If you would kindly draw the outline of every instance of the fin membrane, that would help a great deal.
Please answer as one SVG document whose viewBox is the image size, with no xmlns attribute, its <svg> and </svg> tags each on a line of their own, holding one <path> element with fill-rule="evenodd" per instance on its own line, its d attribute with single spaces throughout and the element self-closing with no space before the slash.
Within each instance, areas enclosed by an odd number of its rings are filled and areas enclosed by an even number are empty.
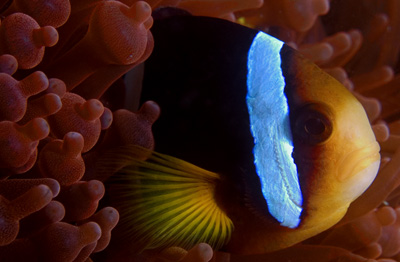
<svg viewBox="0 0 400 262">
<path fill-rule="evenodd" d="M 101 164 L 103 170 L 114 169 L 118 166 L 122 167 L 113 176 L 110 183 L 111 194 L 110 198 L 119 210 L 121 215 L 120 226 L 123 230 L 127 241 L 130 241 L 138 252 L 148 249 L 161 249 L 173 246 L 177 246 L 188 249 L 199 243 L 204 242 L 209 244 L 215 249 L 221 248 L 230 238 L 233 227 L 232 222 L 218 206 L 214 197 L 216 184 L 220 178 L 218 174 L 203 169 L 182 160 L 155 152 L 136 146 L 128 146 L 106 155 Z"/>
</svg>

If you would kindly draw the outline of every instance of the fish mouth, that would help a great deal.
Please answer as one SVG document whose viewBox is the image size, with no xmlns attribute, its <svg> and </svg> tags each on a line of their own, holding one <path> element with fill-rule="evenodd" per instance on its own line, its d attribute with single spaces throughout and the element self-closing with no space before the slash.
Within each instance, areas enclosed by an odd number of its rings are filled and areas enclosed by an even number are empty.
<svg viewBox="0 0 400 262">
<path fill-rule="evenodd" d="M 339 181 L 343 181 L 349 179 L 367 168 L 374 163 L 380 160 L 380 153 L 379 155 L 380 148 L 379 144 L 375 141 L 366 146 L 352 151 L 345 155 L 339 163 L 338 168 L 337 177 Z"/>
</svg>

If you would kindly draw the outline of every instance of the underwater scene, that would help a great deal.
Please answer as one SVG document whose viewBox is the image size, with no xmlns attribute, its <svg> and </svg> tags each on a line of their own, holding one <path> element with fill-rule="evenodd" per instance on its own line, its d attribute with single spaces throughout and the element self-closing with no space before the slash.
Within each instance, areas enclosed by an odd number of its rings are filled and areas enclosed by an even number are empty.
<svg viewBox="0 0 400 262">
<path fill-rule="evenodd" d="M 0 261 L 188 262 L 268 262 L 400 261 L 400 0 L 93 0 L 2 0 L 0 7 Z"/>
</svg>

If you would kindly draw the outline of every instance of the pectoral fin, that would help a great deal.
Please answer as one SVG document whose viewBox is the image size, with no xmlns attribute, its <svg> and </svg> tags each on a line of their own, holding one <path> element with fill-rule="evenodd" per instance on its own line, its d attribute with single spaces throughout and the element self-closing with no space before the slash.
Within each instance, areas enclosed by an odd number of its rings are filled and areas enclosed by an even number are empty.
<svg viewBox="0 0 400 262">
<path fill-rule="evenodd" d="M 177 246 L 188 249 L 198 243 L 204 242 L 209 244 L 216 249 L 222 247 L 230 238 L 233 227 L 232 222 L 216 203 L 214 195 L 216 182 L 220 179 L 218 174 L 203 169 L 182 160 L 166 155 L 154 152 L 135 146 L 127 146 L 115 152 L 109 152 L 101 162 L 102 168 L 122 166 L 112 178 L 110 183 L 112 203 L 118 208 L 121 214 L 120 226 L 125 232 L 128 241 L 132 242 L 139 251 Z M 147 156 L 147 160 L 141 160 L 139 156 Z"/>
</svg>

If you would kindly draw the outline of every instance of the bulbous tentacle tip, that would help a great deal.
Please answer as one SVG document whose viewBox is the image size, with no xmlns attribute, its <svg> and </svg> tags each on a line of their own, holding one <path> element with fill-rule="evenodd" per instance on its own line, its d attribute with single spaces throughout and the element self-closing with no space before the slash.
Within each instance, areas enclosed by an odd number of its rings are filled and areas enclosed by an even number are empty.
<svg viewBox="0 0 400 262">
<path fill-rule="evenodd" d="M 114 228 L 117 224 L 119 220 L 119 216 L 120 217 L 118 212 L 115 208 L 111 207 L 105 207 L 94 216 L 95 222 L 99 223 L 101 225 L 107 225 L 107 226 L 110 230 Z"/>
<path fill-rule="evenodd" d="M 379 116 L 381 113 L 382 109 L 382 105 L 380 101 L 378 99 L 374 98 L 369 98 L 357 93 L 353 93 L 356 98 L 357 98 L 364 108 L 367 114 L 368 118 L 370 122 L 374 122 Z"/>
<path fill-rule="evenodd" d="M 96 180 L 92 180 L 87 182 L 86 193 L 88 197 L 89 198 L 93 200 L 99 200 L 104 196 L 105 190 L 104 184 L 100 181 Z"/>
<path fill-rule="evenodd" d="M 17 121 L 21 119 L 25 113 L 26 109 L 27 102 L 27 98 L 22 90 L 18 87 L 18 83 L 14 78 L 7 74 L 1 73 L 0 76 L 0 90 L 3 95 L 0 98 L 2 103 L 0 103 L 0 120 Z M 14 103 L 9 103 L 10 99 Z"/>
<path fill-rule="evenodd" d="M 135 3 L 129 8 L 131 15 L 132 18 L 139 23 L 143 24 L 144 28 L 148 30 L 152 27 L 153 23 L 153 19 L 151 15 L 152 11 L 152 9 L 150 5 L 146 2 L 142 1 L 139 1 Z"/>
<path fill-rule="evenodd" d="M 131 16 L 134 20 L 140 23 L 146 23 L 150 18 L 152 21 L 151 16 L 152 9 L 151 7 L 147 2 L 143 1 L 138 1 L 132 5 L 129 9 Z"/>
<path fill-rule="evenodd" d="M 105 137 L 101 146 L 103 149 L 112 148 L 123 145 L 134 144 L 147 148 L 153 148 L 154 144 L 154 139 L 151 130 L 152 125 L 159 115 L 159 108 L 157 104 L 153 102 L 149 103 L 145 103 L 138 112 L 133 112 L 123 109 L 113 112 L 113 122 L 111 126 L 106 132 Z"/>
<path fill-rule="evenodd" d="M 50 128 L 46 120 L 42 118 L 34 118 L 25 125 L 23 126 L 18 126 L 16 127 L 23 135 L 27 137 L 32 141 L 36 141 L 41 140 L 48 136 L 50 131 Z"/>
<path fill-rule="evenodd" d="M 390 134 L 389 127 L 384 123 L 379 123 L 372 125 L 372 129 L 378 142 L 384 142 L 388 140 L 390 136 Z"/>
<path fill-rule="evenodd" d="M 373 243 L 354 252 L 355 253 L 365 258 L 370 258 L 370 260 L 375 259 L 377 259 L 382 253 L 382 247 L 377 243 Z M 375 261 L 377 260 L 372 260 Z"/>
<path fill-rule="evenodd" d="M 57 31 L 54 27 L 50 26 L 45 26 L 40 28 L 33 31 L 33 37 L 37 46 L 51 47 L 55 45 L 58 41 L 59 40 L 59 36 Z"/>
<path fill-rule="evenodd" d="M 314 7 L 312 7 L 315 13 L 319 15 L 323 15 L 327 14 L 330 8 L 330 1 L 328 0 L 314 0 L 313 2 L 312 0 L 313 6 Z"/>
<path fill-rule="evenodd" d="M 0 137 L 0 143 L 5 146 L 1 152 L 0 150 L 0 165 L 1 167 L 10 169 L 14 173 L 18 173 L 25 172 L 32 168 L 36 160 L 37 154 L 37 147 L 40 140 L 48 136 L 49 132 L 49 127 L 45 119 L 37 118 L 32 120 L 22 127 L 16 123 L 8 121 L 0 121 L 0 134 L 5 134 Z"/>
<path fill-rule="evenodd" d="M 150 30 L 150 29 L 153 25 L 154 21 L 152 17 L 150 16 L 147 20 L 143 22 L 144 27 L 146 28 L 144 29 Z"/>
<path fill-rule="evenodd" d="M 96 242 L 101 237 L 101 228 L 96 222 L 90 222 L 79 226 L 75 226 L 64 222 L 57 222 L 50 225 L 35 236 L 31 238 L 36 248 L 41 253 L 40 260 L 43 261 L 60 261 L 64 262 L 69 261 L 75 261 L 81 252 L 86 246 Z"/>
<path fill-rule="evenodd" d="M 66 210 L 66 214 L 64 218 L 66 222 L 86 220 L 94 214 L 98 206 L 100 199 L 104 196 L 105 190 L 103 183 L 99 181 L 95 180 L 87 181 L 79 181 L 74 183 L 70 185 L 64 186 L 60 194 L 57 198 L 58 201 L 62 202 Z"/>
<path fill-rule="evenodd" d="M 386 216 L 388 224 L 382 228 L 382 234 L 378 242 L 382 247 L 382 257 L 387 257 L 394 258 L 397 254 L 397 259 L 400 252 L 400 208 L 396 208 L 392 210 L 386 208 L 379 208 L 384 212 L 391 212 Z M 393 223 L 393 217 L 395 221 Z"/>
<path fill-rule="evenodd" d="M 51 189 L 53 196 L 53 197 L 57 197 L 60 192 L 61 188 L 60 189 L 60 184 L 54 179 L 46 179 L 44 184 L 45 184 Z"/>
<path fill-rule="evenodd" d="M 146 49 L 149 33 L 147 28 L 141 25 L 150 18 L 151 10 L 148 10 L 148 4 L 144 2 L 140 2 L 133 4 L 133 9 L 120 2 L 116 1 L 107 1 L 98 5 L 94 10 L 90 20 L 89 29 L 88 33 L 84 38 L 90 43 L 102 43 L 102 47 L 97 50 L 92 50 L 97 52 L 96 56 L 102 57 L 103 61 L 108 64 L 131 65 L 141 59 Z"/>
<path fill-rule="evenodd" d="M 17 71 L 18 67 L 18 63 L 17 59 L 13 56 L 8 54 L 5 54 L 0 56 L 0 73 L 5 73 L 11 75 L 12 75 Z"/>
<path fill-rule="evenodd" d="M 90 218 L 90 220 L 97 223 L 101 227 L 102 233 L 101 237 L 98 241 L 96 246 L 93 252 L 99 252 L 105 249 L 108 245 L 110 241 L 111 237 L 111 231 L 117 224 L 119 220 L 119 214 L 117 210 L 111 207 L 105 207 Z"/>
<path fill-rule="evenodd" d="M 391 82 L 394 78 L 395 73 L 393 68 L 389 66 L 380 66 L 367 73 L 357 75 L 351 78 L 351 79 L 355 86 L 356 91 L 361 93 L 365 93 L 369 91 L 373 91 L 373 90 Z"/>
<path fill-rule="evenodd" d="M 41 92 L 47 88 L 49 83 L 46 76 L 43 72 L 37 71 L 28 76 L 20 81 L 18 81 L 8 74 L 4 73 L 0 73 L 0 92 L 3 94 L 0 98 L 0 120 L 19 121 L 23 118 L 27 110 L 27 101 L 29 97 L 37 94 Z"/>
<path fill-rule="evenodd" d="M 320 64 L 331 59 L 334 53 L 334 49 L 333 48 L 330 44 L 326 43 L 322 43 L 314 44 L 310 46 L 304 45 L 303 46 L 299 48 L 299 50 L 302 54 L 315 63 Z"/>
<path fill-rule="evenodd" d="M 0 194 L 4 197 L 8 199 L 15 199 L 26 192 L 30 189 L 36 186 L 41 185 L 45 185 L 49 187 L 54 197 L 58 195 L 60 191 L 60 185 L 55 179 L 45 178 L 40 179 L 9 179 L 0 181 Z"/>
<path fill-rule="evenodd" d="M 63 205 L 59 201 L 52 201 L 40 210 L 25 218 L 20 222 L 20 229 L 17 238 L 19 239 L 28 238 L 33 235 L 38 233 L 46 227 L 53 223 L 60 222 L 63 218 L 65 214 L 65 210 Z"/>
<path fill-rule="evenodd" d="M 51 201 L 43 210 L 43 216 L 47 218 L 48 219 L 43 219 L 43 218 L 40 220 L 47 220 L 51 223 L 52 222 L 58 222 L 62 220 L 62 219 L 65 215 L 65 209 L 61 202 L 55 201 Z"/>
<path fill-rule="evenodd" d="M 149 123 L 153 123 L 152 124 L 159 118 L 161 110 L 159 105 L 156 102 L 152 101 L 146 101 L 141 107 L 139 111 L 140 115 L 143 119 L 146 119 Z"/>
<path fill-rule="evenodd" d="M 104 111 L 104 107 L 102 103 L 99 100 L 95 99 L 91 99 L 86 101 L 82 104 L 77 107 L 76 108 L 76 112 L 84 119 L 88 121 L 93 121 L 99 119 L 102 115 Z"/>
<path fill-rule="evenodd" d="M 100 118 L 102 130 L 108 129 L 111 125 L 113 120 L 113 115 L 110 109 L 109 109 L 105 107 L 104 110 L 104 111 Z"/>
<path fill-rule="evenodd" d="M 207 262 L 211 260 L 213 256 L 213 249 L 208 244 L 204 243 L 200 243 L 188 251 L 187 255 L 186 255 L 182 261 L 183 262 L 197 261 L 198 262 Z"/>
<path fill-rule="evenodd" d="M 3 213 L 0 217 L 2 221 L 2 224 L 0 228 L 1 237 L 0 238 L 0 247 L 3 246 L 7 245 L 14 241 L 17 236 L 19 229 L 19 224 L 17 220 L 12 216 L 15 214 L 11 214 L 11 217 L 4 217 Z M 4 199 L 1 195 L 0 197 L 0 207 L 3 212 L 4 213 L 9 211 L 8 208 L 9 203 L 7 199 Z"/>
<path fill-rule="evenodd" d="M 294 3 L 291 1 L 285 1 L 286 8 L 285 13 L 286 11 L 286 17 L 291 21 L 290 23 L 291 27 L 300 32 L 305 32 L 311 28 L 314 24 L 318 16 L 325 14 L 329 11 L 329 0 L 303 0 L 296 3 Z"/>
<path fill-rule="evenodd" d="M 19 85 L 21 90 L 24 95 L 24 96 L 28 97 L 38 93 L 47 89 L 49 85 L 49 81 L 46 75 L 41 71 L 36 71 L 25 78 L 19 82 Z"/>
<path fill-rule="evenodd" d="M 80 156 L 84 146 L 84 139 L 82 135 L 80 133 L 76 132 L 69 132 L 64 136 L 63 141 L 62 151 L 66 156 L 71 157 L 76 157 Z"/>
<path fill-rule="evenodd" d="M 387 226 L 389 227 L 384 227 L 383 230 L 382 234 L 383 236 L 378 243 L 382 246 L 382 257 L 393 257 L 397 255 L 400 251 L 400 231 L 399 227 L 391 226 Z M 397 260 L 392 260 L 395 261 L 399 261 Z"/>
<path fill-rule="evenodd" d="M 69 132 L 64 136 L 63 140 L 54 140 L 45 145 L 42 149 L 39 156 L 38 165 L 40 171 L 43 176 L 56 179 L 63 186 L 72 184 L 78 181 L 83 177 L 85 170 L 85 164 L 81 155 L 84 145 L 84 139 L 82 135 L 76 132 Z"/>
<path fill-rule="evenodd" d="M 376 13 L 370 23 L 369 31 L 365 32 L 365 38 L 367 41 L 372 43 L 379 40 L 387 29 L 390 24 L 390 19 L 388 15 L 384 13 L 378 13 L 377 15 Z"/>
<path fill-rule="evenodd" d="M 61 109 L 62 105 L 61 98 L 57 95 L 53 93 L 47 93 L 49 94 L 44 94 L 41 96 L 35 99 L 29 101 L 28 104 L 26 112 L 24 116 L 19 123 L 20 124 L 24 124 L 35 118 L 44 117 L 54 114 Z"/>
<path fill-rule="evenodd" d="M 353 29 L 348 32 L 351 38 L 353 44 L 356 43 L 358 44 L 359 43 L 361 44 L 364 39 L 363 35 L 361 31 L 357 29 Z"/>
<path fill-rule="evenodd" d="M 19 220 L 28 215 L 39 210 L 49 203 L 54 196 L 50 188 L 46 185 L 39 185 L 34 187 L 29 190 L 24 194 L 12 201 L 12 209 L 14 213 L 16 219 Z"/>
<path fill-rule="evenodd" d="M 351 36 L 349 32 L 340 32 L 336 34 L 325 38 L 321 41 L 316 43 L 310 44 L 304 44 L 299 47 L 299 51 L 303 53 L 307 57 L 315 63 L 321 66 L 331 63 L 335 59 L 344 56 L 352 50 L 353 42 Z M 334 64 L 329 66 L 339 68 Z"/>
<path fill-rule="evenodd" d="M 99 240 L 101 236 L 102 232 L 101 227 L 95 222 L 89 222 L 79 226 L 79 236 L 82 242 L 82 244 L 87 243 L 85 244 L 89 244 Z"/>
<path fill-rule="evenodd" d="M 17 174 L 22 174 L 30 170 L 35 164 L 37 159 L 38 151 L 37 149 L 34 149 L 32 153 L 29 155 L 29 159 L 23 165 L 16 167 L 10 167 L 9 169 L 12 173 Z"/>
<path fill-rule="evenodd" d="M 18 197 L 10 201 L 0 196 L 0 209 L 4 211 L 0 213 L 0 218 L 3 223 L 1 223 L 0 228 L 1 235 L 0 240 L 0 246 L 7 245 L 14 241 L 19 231 L 19 221 L 23 218 L 41 209 L 47 205 L 51 200 L 54 196 L 50 188 L 46 185 L 39 185 L 30 189 Z"/>
<path fill-rule="evenodd" d="M 87 101 L 78 95 L 67 92 L 61 100 L 63 107 L 56 113 L 47 117 L 53 133 L 57 138 L 62 138 L 66 134 L 72 131 L 80 133 L 84 138 L 84 148 L 83 152 L 89 151 L 97 142 L 100 136 L 101 128 L 100 118 L 104 111 L 104 107 L 100 101 L 95 99 L 89 100 Z"/>
<path fill-rule="evenodd" d="M 174 261 L 181 261 L 187 254 L 187 250 L 184 249 L 180 247 L 172 246 L 174 247 L 170 247 L 163 250 L 157 255 L 157 258 L 161 259 L 163 261 L 169 261 L 167 262 Z"/>
<path fill-rule="evenodd" d="M 49 83 L 47 90 L 48 93 L 52 93 L 56 94 L 61 98 L 63 97 L 66 92 L 66 87 L 65 83 L 61 80 L 56 78 L 52 78 L 48 79 Z"/>
<path fill-rule="evenodd" d="M 41 100 L 43 101 L 44 106 L 46 114 L 41 116 L 47 116 L 51 114 L 53 114 L 60 110 L 62 106 L 61 98 L 57 95 L 57 94 L 51 93 L 44 95 Z"/>
<path fill-rule="evenodd" d="M 389 206 L 385 206 L 380 208 L 376 211 L 376 215 L 381 225 L 386 226 L 394 224 L 396 222 L 397 216 L 396 210 Z"/>
<path fill-rule="evenodd" d="M 59 27 L 65 23 L 68 19 L 71 12 L 71 5 L 69 0 L 55 0 L 25 1 L 18 0 L 14 1 L 16 10 L 21 11 L 32 16 L 41 26 L 51 25 L 49 26 Z M 36 11 L 40 8 L 40 12 Z"/>
<path fill-rule="evenodd" d="M 42 60 L 44 56 L 45 47 L 54 45 L 58 40 L 58 32 L 52 27 L 40 27 L 36 20 L 29 16 L 23 13 L 14 13 L 7 16 L 2 22 L 2 29 L 0 33 L 0 38 L 2 45 L 0 49 L 0 53 L 4 54 L 5 53 L 12 55 L 17 59 L 19 68 L 22 69 L 31 69 L 38 65 Z"/>
<path fill-rule="evenodd" d="M 191 262 L 208 262 L 212 259 L 214 254 L 213 250 L 209 244 L 203 243 L 199 243 L 189 250 L 188 251 L 179 247 L 171 247 L 164 250 L 156 256 L 163 261 L 172 262 L 172 261 Z"/>
</svg>

